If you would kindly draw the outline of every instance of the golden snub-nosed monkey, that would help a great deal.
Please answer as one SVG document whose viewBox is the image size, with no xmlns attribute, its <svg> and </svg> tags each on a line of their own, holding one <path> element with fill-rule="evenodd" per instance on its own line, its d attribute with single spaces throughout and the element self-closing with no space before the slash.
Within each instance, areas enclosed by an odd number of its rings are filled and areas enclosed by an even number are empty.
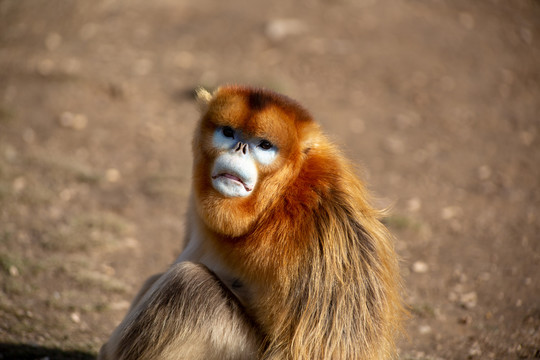
<svg viewBox="0 0 540 360">
<path fill-rule="evenodd" d="M 291 99 L 267 90 L 231 86 L 220 88 L 212 94 L 200 90 L 198 97 L 202 112 L 193 140 L 193 187 L 187 219 L 187 246 L 175 263 L 165 273 L 152 277 L 143 287 L 125 318 L 102 348 L 99 359 L 172 359 L 387 359 L 395 357 L 395 337 L 403 314 L 397 261 L 391 237 L 379 220 L 382 214 L 370 206 L 367 190 L 355 174 L 352 166 L 327 139 L 307 111 Z"/>
</svg>

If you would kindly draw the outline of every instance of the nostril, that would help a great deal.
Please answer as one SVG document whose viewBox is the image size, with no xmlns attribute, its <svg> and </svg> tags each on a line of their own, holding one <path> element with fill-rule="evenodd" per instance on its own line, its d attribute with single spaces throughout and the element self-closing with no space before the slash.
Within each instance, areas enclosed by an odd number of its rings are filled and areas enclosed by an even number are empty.
<svg viewBox="0 0 540 360">
<path fill-rule="evenodd" d="M 247 144 L 244 144 L 242 148 L 242 151 L 244 155 L 247 153 Z"/>
<path fill-rule="evenodd" d="M 240 151 L 242 148 L 242 143 L 240 142 L 238 142 L 235 148 L 235 151 Z"/>
</svg>

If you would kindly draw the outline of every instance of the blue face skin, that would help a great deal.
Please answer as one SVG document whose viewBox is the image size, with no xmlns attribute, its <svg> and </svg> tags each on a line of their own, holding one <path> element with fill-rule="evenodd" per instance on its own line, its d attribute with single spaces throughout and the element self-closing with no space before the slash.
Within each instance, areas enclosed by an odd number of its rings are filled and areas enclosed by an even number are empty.
<svg viewBox="0 0 540 360">
<path fill-rule="evenodd" d="M 213 187 L 224 196 L 229 197 L 245 197 L 250 195 L 255 187 L 258 179 L 258 174 L 257 165 L 270 165 L 276 158 L 278 154 L 278 149 L 268 141 L 261 138 L 244 136 L 241 131 L 232 128 L 227 126 L 217 127 L 213 135 L 213 146 L 221 152 L 215 160 L 211 174 Z"/>
</svg>

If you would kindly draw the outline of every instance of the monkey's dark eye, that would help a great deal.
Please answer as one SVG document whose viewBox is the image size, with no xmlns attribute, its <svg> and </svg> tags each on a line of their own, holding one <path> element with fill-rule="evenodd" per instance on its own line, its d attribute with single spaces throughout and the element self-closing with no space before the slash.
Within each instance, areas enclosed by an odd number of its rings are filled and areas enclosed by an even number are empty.
<svg viewBox="0 0 540 360">
<path fill-rule="evenodd" d="M 268 150 L 273 147 L 273 144 L 270 142 L 266 140 L 262 140 L 258 146 L 264 150 Z"/>
<path fill-rule="evenodd" d="M 235 134 L 234 130 L 230 127 L 228 126 L 224 126 L 222 130 L 224 136 L 230 138 L 234 138 L 234 134 Z"/>
</svg>

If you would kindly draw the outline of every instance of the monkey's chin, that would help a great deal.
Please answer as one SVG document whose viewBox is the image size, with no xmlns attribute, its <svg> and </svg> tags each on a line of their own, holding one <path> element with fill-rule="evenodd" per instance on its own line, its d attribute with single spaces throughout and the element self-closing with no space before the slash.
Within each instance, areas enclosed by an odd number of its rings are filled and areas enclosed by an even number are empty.
<svg viewBox="0 0 540 360">
<path fill-rule="evenodd" d="M 252 192 L 252 187 L 251 189 L 241 182 L 237 180 L 225 176 L 221 176 L 212 177 L 212 184 L 214 189 L 226 197 L 245 197 L 249 196 Z"/>
</svg>

